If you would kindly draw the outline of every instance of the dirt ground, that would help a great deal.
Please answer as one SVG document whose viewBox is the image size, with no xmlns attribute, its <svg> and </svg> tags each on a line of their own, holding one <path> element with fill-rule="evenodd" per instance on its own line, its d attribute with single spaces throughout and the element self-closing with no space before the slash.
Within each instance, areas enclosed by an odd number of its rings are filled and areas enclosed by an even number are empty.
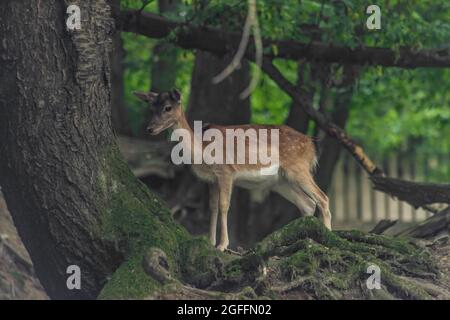
<svg viewBox="0 0 450 320">
<path fill-rule="evenodd" d="M 13 223 L 4 200 L 0 191 L 0 300 L 10 299 L 17 300 L 29 300 L 27 299 L 37 300 L 48 299 L 39 281 L 35 276 L 32 264 L 28 254 L 19 237 Z"/>
</svg>

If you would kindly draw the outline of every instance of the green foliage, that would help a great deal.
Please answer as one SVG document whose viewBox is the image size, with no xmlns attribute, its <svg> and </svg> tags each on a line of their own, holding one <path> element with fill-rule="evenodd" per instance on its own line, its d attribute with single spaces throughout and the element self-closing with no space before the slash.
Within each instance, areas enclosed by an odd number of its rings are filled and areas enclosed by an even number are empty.
<svg viewBox="0 0 450 320">
<path fill-rule="evenodd" d="M 447 89 L 450 82 L 450 71 L 446 69 L 437 70 L 427 69 L 410 71 L 392 68 L 386 69 L 381 69 L 372 68 L 363 74 L 353 97 L 351 107 L 351 114 L 347 129 L 350 135 L 361 141 L 370 153 L 376 155 L 382 154 L 386 155 L 401 150 L 406 152 L 413 150 L 426 156 L 448 155 L 450 151 L 450 95 Z M 449 166 L 441 166 L 439 174 L 443 178 L 450 177 Z"/>
<path fill-rule="evenodd" d="M 271 80 L 269 76 L 262 74 L 262 78 L 260 84 L 252 94 L 251 98 L 252 114 L 252 123 L 273 124 L 282 124 L 287 116 L 292 103 L 292 99 L 284 91 L 280 90 L 276 84 Z M 277 61 L 276 64 L 278 68 L 284 72 L 282 73 L 292 81 L 296 81 L 297 65 L 291 61 Z M 256 68 L 253 64 L 252 68 Z"/>
<path fill-rule="evenodd" d="M 415 47 L 436 47 L 448 44 L 450 36 L 450 5 L 449 1 L 423 0 L 380 0 L 375 3 L 381 8 L 382 20 L 382 31 L 376 31 L 368 30 L 365 25 L 367 19 L 366 8 L 373 3 L 366 0 L 325 1 L 299 0 L 258 0 L 258 14 L 263 36 L 276 39 L 292 39 L 306 41 L 311 40 L 313 36 L 321 40 L 354 47 L 360 45 L 372 45 L 392 47 L 410 46 Z M 186 20 L 195 25 L 207 25 L 225 29 L 229 31 L 241 31 L 247 12 L 247 1 L 237 0 L 210 0 L 208 1 L 182 1 L 177 15 L 172 12 L 172 17 L 178 20 Z M 143 1 L 126 1 L 138 3 Z M 203 2 L 203 6 L 198 5 Z"/>
<path fill-rule="evenodd" d="M 124 79 L 125 101 L 128 108 L 128 113 L 132 128 L 136 132 L 140 127 L 143 115 L 143 104 L 131 94 L 134 91 L 147 91 L 150 87 L 150 64 L 151 51 L 156 41 L 154 41 L 142 36 L 126 33 L 122 33 L 124 47 L 126 54 L 124 64 Z"/>
<path fill-rule="evenodd" d="M 122 34 L 124 46 L 126 53 L 124 62 L 125 68 L 124 77 L 125 89 L 125 100 L 128 110 L 130 120 L 133 131 L 137 132 L 141 126 L 146 105 L 137 99 L 132 93 L 134 91 L 148 91 L 151 87 L 152 50 L 158 41 L 141 36 L 127 33 Z M 192 72 L 194 57 L 192 52 L 180 50 L 177 61 L 173 62 L 178 64 L 178 74 L 176 78 L 175 86 L 181 90 L 183 104 L 186 105 L 188 101 L 190 85 L 190 77 Z"/>
</svg>

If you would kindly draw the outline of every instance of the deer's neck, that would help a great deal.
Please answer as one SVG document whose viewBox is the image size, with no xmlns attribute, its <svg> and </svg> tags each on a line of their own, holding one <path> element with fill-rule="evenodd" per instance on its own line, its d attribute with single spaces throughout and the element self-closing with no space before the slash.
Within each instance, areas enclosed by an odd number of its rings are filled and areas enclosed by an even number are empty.
<svg viewBox="0 0 450 320">
<path fill-rule="evenodd" d="M 180 118 L 174 126 L 174 129 L 185 129 L 188 134 L 189 138 L 182 140 L 184 150 L 188 151 L 191 155 L 191 160 L 193 164 L 201 160 L 202 151 L 203 147 L 202 142 L 201 131 L 200 136 L 194 135 L 194 131 L 188 122 L 185 113 L 181 110 L 182 114 Z"/>
<path fill-rule="evenodd" d="M 178 120 L 174 126 L 174 129 L 184 129 L 188 131 L 192 137 L 194 137 L 194 133 L 192 128 L 191 127 L 188 122 L 185 114 L 184 111 L 181 110 L 181 116 Z"/>
</svg>

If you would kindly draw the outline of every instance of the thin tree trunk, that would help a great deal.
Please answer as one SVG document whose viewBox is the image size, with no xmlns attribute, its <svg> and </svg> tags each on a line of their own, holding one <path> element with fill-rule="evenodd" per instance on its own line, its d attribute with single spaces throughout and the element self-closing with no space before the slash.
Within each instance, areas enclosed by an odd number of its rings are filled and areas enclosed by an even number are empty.
<svg viewBox="0 0 450 320">
<path fill-rule="evenodd" d="M 307 75 L 307 66 L 305 62 L 300 62 L 298 66 L 297 75 L 297 83 L 296 85 L 297 91 L 301 93 L 304 97 L 305 101 L 312 105 L 315 91 L 311 80 L 311 75 L 310 71 Z M 291 127 L 298 131 L 306 134 L 308 130 L 309 121 L 310 119 L 308 115 L 298 102 L 293 101 L 290 109 L 289 114 L 286 120 L 286 124 Z"/>
<path fill-rule="evenodd" d="M 167 212 L 159 203 L 134 177 L 124 162 L 117 148 L 111 124 L 109 51 L 114 27 L 108 4 L 103 0 L 87 0 L 79 3 L 82 20 L 81 31 L 66 31 L 65 12 L 72 1 L 44 2 L 9 0 L 3 1 L 0 13 L 0 32 L 3 36 L 0 52 L 0 149 L 0 184 L 18 231 L 32 259 L 38 276 L 48 295 L 52 298 L 95 298 L 108 278 L 135 246 L 133 242 L 133 234 L 145 233 L 149 237 L 173 244 L 173 236 L 178 233 Z M 68 290 L 66 269 L 71 265 L 78 265 L 81 270 L 81 290 Z M 126 225 L 140 214 L 145 215 L 144 220 L 132 227 Z M 139 231 L 140 226 L 145 226 L 147 232 Z"/>
<path fill-rule="evenodd" d="M 151 69 L 150 78 L 151 86 L 150 90 L 154 92 L 162 92 L 172 90 L 175 86 L 177 74 L 179 68 L 178 63 L 178 57 L 180 49 L 176 46 L 170 43 L 165 40 L 161 40 L 156 44 L 151 53 Z M 158 7 L 161 14 L 174 11 L 176 10 L 178 4 L 178 0 L 158 0 Z M 144 115 L 144 121 L 139 133 L 138 136 L 153 140 L 161 140 L 163 136 L 149 137 L 146 132 L 146 128 L 150 120 L 151 114 L 147 109 Z"/>
<path fill-rule="evenodd" d="M 354 67 L 346 66 L 344 68 L 344 77 L 343 82 L 336 90 L 333 101 L 333 110 L 331 113 L 331 121 L 336 125 L 344 130 L 349 116 L 349 109 L 353 93 L 354 87 L 358 74 Z M 339 158 L 342 148 L 340 143 L 333 137 L 325 135 L 322 142 L 320 144 L 320 154 L 318 170 L 316 174 L 316 180 L 320 188 L 325 192 L 327 191 L 331 183 L 334 170 Z"/>
</svg>

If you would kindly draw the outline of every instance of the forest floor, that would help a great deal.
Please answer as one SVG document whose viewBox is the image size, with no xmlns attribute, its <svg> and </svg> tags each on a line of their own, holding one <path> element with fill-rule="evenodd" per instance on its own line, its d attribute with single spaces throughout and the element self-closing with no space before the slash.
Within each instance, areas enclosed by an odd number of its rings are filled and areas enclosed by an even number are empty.
<svg viewBox="0 0 450 320">
<path fill-rule="evenodd" d="M 20 239 L 11 217 L 7 209 L 6 204 L 0 191 L 0 300 L 12 299 L 16 300 L 29 299 L 38 300 L 49 299 L 35 275 L 31 261 L 27 252 Z"/>
<path fill-rule="evenodd" d="M 0 194 L 0 300 L 5 299 L 48 299 L 44 291 L 35 275 L 30 258 L 19 237 L 12 221 L 1 193 Z M 436 245 L 427 246 L 430 250 L 436 262 L 441 275 L 439 281 L 445 289 L 450 290 L 450 243 L 447 236 L 447 240 Z M 286 299 L 315 299 L 305 290 L 297 290 L 285 296 Z M 189 290 L 188 292 L 179 292 L 180 296 L 165 296 L 164 299 L 171 298 L 204 299 L 203 295 L 198 295 L 196 291 Z M 218 297 L 210 297 L 214 299 Z M 353 297 L 346 297 L 351 299 Z"/>
</svg>

